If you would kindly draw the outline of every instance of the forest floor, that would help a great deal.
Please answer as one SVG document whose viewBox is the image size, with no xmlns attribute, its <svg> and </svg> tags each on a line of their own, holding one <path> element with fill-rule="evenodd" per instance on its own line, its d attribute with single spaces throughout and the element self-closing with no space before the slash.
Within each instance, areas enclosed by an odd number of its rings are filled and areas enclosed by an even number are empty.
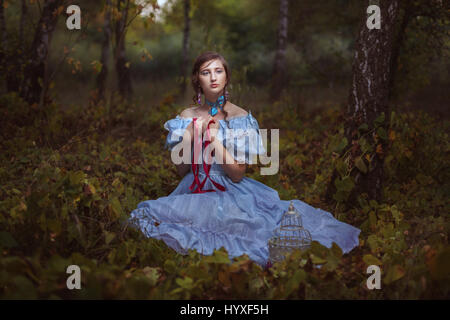
<svg viewBox="0 0 450 320">
<path fill-rule="evenodd" d="M 327 248 L 314 241 L 309 250 L 295 252 L 284 261 L 264 270 L 244 255 L 231 261 L 223 248 L 208 257 L 191 250 L 185 257 L 176 253 L 161 241 L 146 238 L 138 231 L 128 227 L 125 222 L 140 201 L 166 196 L 173 190 L 180 180 L 164 146 L 166 134 L 162 124 L 185 108 L 170 92 L 157 101 L 128 106 L 115 105 L 108 114 L 106 106 L 79 108 L 75 102 L 63 107 L 58 102 L 39 110 L 33 109 L 13 94 L 0 96 L 1 165 L 0 170 L 0 298 L 50 298 L 233 299 L 447 299 L 450 293 L 449 201 L 449 120 L 399 103 L 393 110 L 387 134 L 389 148 L 383 152 L 385 172 L 383 200 L 378 202 L 361 193 L 355 203 L 346 198 L 353 187 L 347 166 L 338 155 L 346 143 L 343 136 L 345 90 L 330 90 L 328 96 L 319 103 L 320 90 L 302 92 L 308 99 L 293 95 L 276 104 L 262 103 L 243 94 L 238 103 L 251 109 L 261 128 L 280 128 L 280 170 L 278 175 L 260 176 L 259 165 L 250 166 L 246 175 L 278 191 L 281 199 L 298 199 L 331 212 L 338 219 L 361 229 L 360 245 L 346 255 L 337 245 Z M 66 267 L 73 264 L 80 265 L 82 272 L 82 290 L 68 290 Z M 382 272 L 380 290 L 368 290 L 368 265 L 379 265 Z M 343 174 L 336 185 L 338 193 L 331 202 L 324 197 L 333 171 L 337 166 Z M 361 137 L 360 145 L 372 152 Z"/>
</svg>

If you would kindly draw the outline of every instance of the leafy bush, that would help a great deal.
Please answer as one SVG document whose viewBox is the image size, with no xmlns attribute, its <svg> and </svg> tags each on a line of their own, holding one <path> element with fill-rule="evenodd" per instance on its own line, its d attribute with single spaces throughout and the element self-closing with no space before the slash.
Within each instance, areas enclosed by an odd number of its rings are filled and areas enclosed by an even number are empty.
<svg viewBox="0 0 450 320">
<path fill-rule="evenodd" d="M 336 206 L 323 200 L 334 167 L 341 165 L 334 153 L 341 147 L 343 139 L 342 112 L 333 108 L 316 113 L 300 114 L 288 106 L 283 114 L 272 107 L 257 113 L 261 128 L 280 128 L 280 176 L 259 176 L 256 167 L 250 167 L 247 175 L 277 189 L 282 199 L 299 199 L 332 212 L 336 218 L 361 228 L 360 246 L 344 256 L 337 244 L 328 249 L 315 241 L 309 251 L 295 252 L 284 261 L 264 270 L 244 255 L 230 261 L 225 249 L 216 250 L 212 256 L 203 256 L 192 250 L 185 256 L 176 253 L 161 241 L 146 238 L 138 231 L 127 226 L 128 215 L 140 201 L 168 195 L 180 180 L 163 147 L 166 133 L 162 127 L 164 121 L 174 116 L 181 107 L 173 105 L 171 97 L 146 113 L 135 106 L 106 106 L 90 107 L 85 110 L 70 109 L 65 111 L 53 104 L 40 111 L 31 108 L 13 94 L 0 97 L 1 122 L 0 211 L 0 297 L 8 299 L 140 298 L 145 299 L 386 299 L 447 298 L 449 293 L 450 250 L 448 244 L 449 221 L 448 186 L 448 122 L 436 120 L 424 114 L 399 113 L 391 117 L 390 148 L 385 157 L 385 200 L 380 204 L 361 194 L 356 208 L 338 196 Z M 66 285 L 66 267 L 73 264 L 80 265 L 82 272 L 82 290 L 67 290 Z M 367 265 L 380 265 L 382 272 L 382 290 L 367 290 Z M 342 191 L 348 182 L 341 180 Z"/>
</svg>

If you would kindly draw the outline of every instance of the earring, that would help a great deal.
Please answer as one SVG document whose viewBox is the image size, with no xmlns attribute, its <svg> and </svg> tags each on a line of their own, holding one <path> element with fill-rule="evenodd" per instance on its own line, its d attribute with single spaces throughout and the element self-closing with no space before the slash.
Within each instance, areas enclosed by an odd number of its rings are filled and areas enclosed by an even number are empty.
<svg viewBox="0 0 450 320">
<path fill-rule="evenodd" d="M 225 89 L 225 98 L 227 102 L 229 99 L 229 93 L 227 89 Z"/>
<path fill-rule="evenodd" d="M 201 104 L 201 94 L 199 90 L 198 93 L 197 98 L 197 102 L 200 106 Z"/>
</svg>

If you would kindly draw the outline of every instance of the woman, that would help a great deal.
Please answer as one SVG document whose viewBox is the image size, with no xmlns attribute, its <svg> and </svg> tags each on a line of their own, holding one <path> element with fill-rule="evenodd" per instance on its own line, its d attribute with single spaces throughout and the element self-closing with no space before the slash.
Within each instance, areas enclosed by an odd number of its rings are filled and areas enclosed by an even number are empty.
<svg viewBox="0 0 450 320">
<path fill-rule="evenodd" d="M 202 254 L 209 255 L 216 249 L 223 247 L 228 251 L 230 258 L 246 254 L 253 260 L 265 267 L 269 261 L 267 242 L 273 235 L 273 231 L 280 223 L 283 213 L 288 209 L 290 201 L 280 199 L 277 191 L 255 180 L 244 177 L 247 164 L 251 163 L 254 156 L 265 153 L 257 120 L 248 112 L 230 102 L 226 88 L 230 81 L 230 72 L 226 61 L 220 54 L 213 52 L 206 52 L 197 57 L 192 72 L 192 84 L 196 94 L 193 100 L 201 106 L 189 108 L 164 124 L 164 128 L 169 131 L 165 147 L 172 151 L 172 160 L 177 163 L 176 156 L 184 157 L 184 162 L 176 165 L 178 173 L 183 177 L 176 189 L 166 197 L 141 202 L 131 214 L 134 224 L 148 236 L 163 240 L 166 244 L 180 253 L 186 254 L 189 249 L 195 249 Z M 357 246 L 360 230 L 333 218 L 331 214 L 320 209 L 316 209 L 299 200 L 292 200 L 295 208 L 301 215 L 304 227 L 311 232 L 312 239 L 330 248 L 333 242 L 339 245 L 345 253 Z M 205 102 L 201 105 L 201 94 L 204 94 Z M 245 137 L 257 137 L 256 142 Z M 202 153 L 201 147 L 210 151 Z M 203 143 L 200 137 L 205 136 Z"/>
</svg>

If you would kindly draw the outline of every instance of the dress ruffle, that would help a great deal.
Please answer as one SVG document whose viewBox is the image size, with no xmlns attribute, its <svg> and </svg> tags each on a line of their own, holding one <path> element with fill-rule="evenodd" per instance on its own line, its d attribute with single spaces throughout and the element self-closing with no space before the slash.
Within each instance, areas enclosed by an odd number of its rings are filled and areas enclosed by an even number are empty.
<svg viewBox="0 0 450 320">
<path fill-rule="evenodd" d="M 255 180 L 245 177 L 238 183 L 233 183 L 230 178 L 213 172 L 211 176 L 214 180 L 228 188 L 225 192 L 214 192 L 199 194 L 189 193 L 189 186 L 193 179 L 193 174 L 189 173 L 183 178 L 177 187 L 170 195 L 153 200 L 142 201 L 131 214 L 135 225 L 144 232 L 146 236 L 162 240 L 169 246 L 182 254 L 186 254 L 188 249 L 194 249 L 205 255 L 211 255 L 214 250 L 223 247 L 227 250 L 230 258 L 246 254 L 254 261 L 263 266 L 268 262 L 268 251 L 267 242 L 273 235 L 274 229 L 279 226 L 283 213 L 287 211 L 290 201 L 280 199 L 277 191 Z M 293 202 L 295 208 L 301 215 L 304 227 L 309 230 L 313 239 L 328 247 L 334 242 L 346 253 L 351 250 L 359 244 L 358 238 L 360 230 L 352 226 L 337 220 L 328 212 L 314 208 L 296 198 Z M 205 188 L 215 188 L 208 179 L 205 184 Z"/>
</svg>

